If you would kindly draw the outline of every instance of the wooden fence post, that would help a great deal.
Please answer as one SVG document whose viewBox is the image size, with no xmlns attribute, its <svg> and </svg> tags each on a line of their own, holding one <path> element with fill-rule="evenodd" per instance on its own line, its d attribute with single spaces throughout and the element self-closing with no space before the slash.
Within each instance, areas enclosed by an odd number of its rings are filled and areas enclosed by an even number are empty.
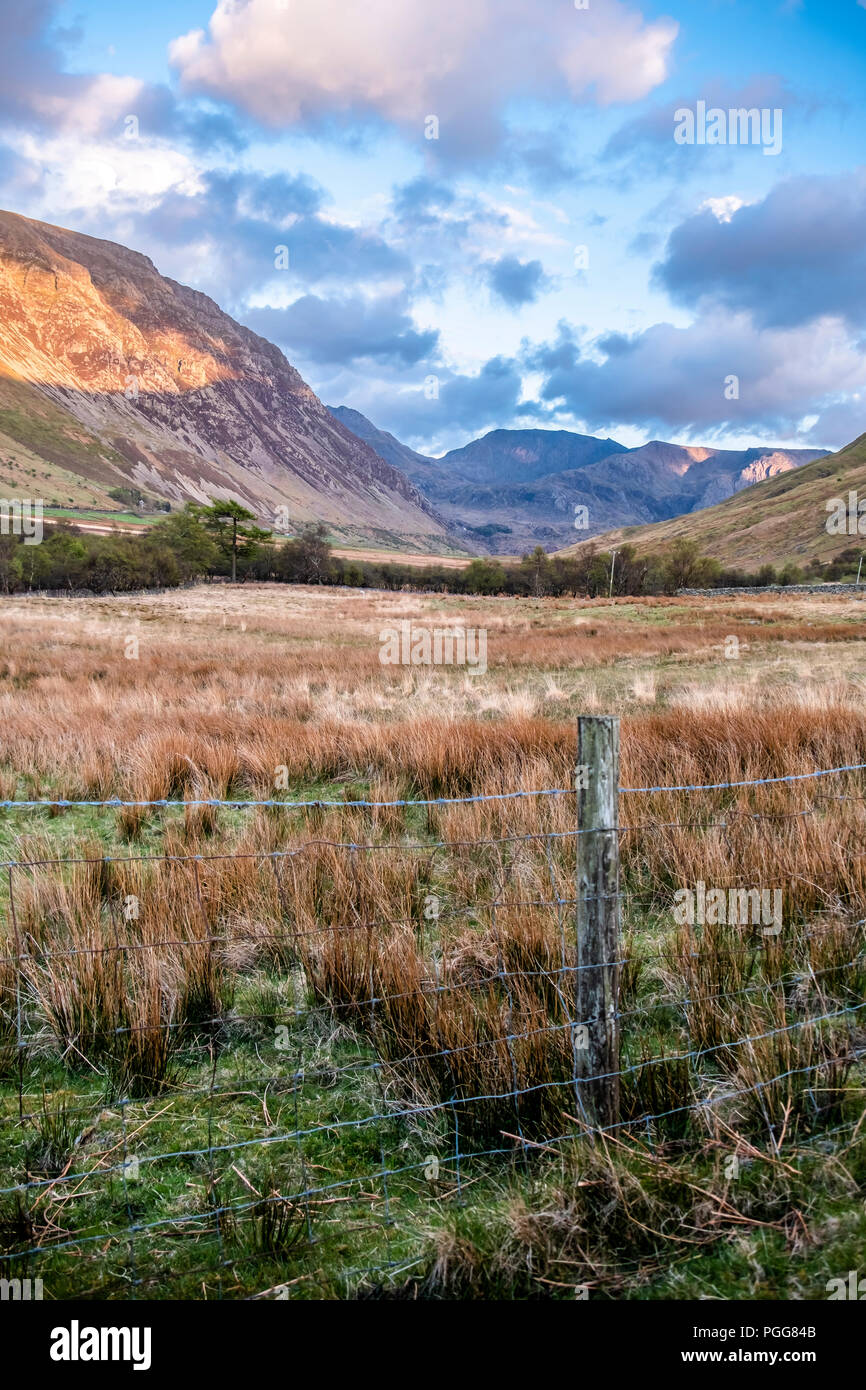
<svg viewBox="0 0 866 1390">
<path fill-rule="evenodd" d="M 615 717 L 580 717 L 578 721 L 578 765 L 575 779 L 578 798 L 577 869 L 577 939 L 575 1071 L 586 1120 L 601 1128 L 619 1121 L 619 969 L 620 949 L 619 849 L 619 719 Z"/>
</svg>

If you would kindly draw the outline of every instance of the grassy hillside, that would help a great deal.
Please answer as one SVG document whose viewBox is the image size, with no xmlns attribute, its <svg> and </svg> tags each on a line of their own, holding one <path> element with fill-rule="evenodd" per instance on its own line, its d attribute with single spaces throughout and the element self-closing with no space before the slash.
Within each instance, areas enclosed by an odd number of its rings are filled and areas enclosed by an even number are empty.
<svg viewBox="0 0 866 1390">
<path fill-rule="evenodd" d="M 753 569 L 767 563 L 778 566 L 789 560 L 800 565 L 815 556 L 825 562 L 860 542 L 857 536 L 829 534 L 826 529 L 828 501 L 853 490 L 866 499 L 866 433 L 835 454 L 828 455 L 793 471 L 751 486 L 715 506 L 652 525 L 618 528 L 592 540 L 604 548 L 628 542 L 643 551 L 660 549 L 682 536 L 696 541 L 702 552 L 727 564 Z M 580 547 L 574 545 L 561 553 L 572 554 Z"/>
<path fill-rule="evenodd" d="M 47 506 L 81 506 L 112 510 L 116 507 L 106 491 L 126 481 L 121 455 L 31 385 L 0 367 L 0 495 L 7 497 L 41 497 Z"/>
</svg>

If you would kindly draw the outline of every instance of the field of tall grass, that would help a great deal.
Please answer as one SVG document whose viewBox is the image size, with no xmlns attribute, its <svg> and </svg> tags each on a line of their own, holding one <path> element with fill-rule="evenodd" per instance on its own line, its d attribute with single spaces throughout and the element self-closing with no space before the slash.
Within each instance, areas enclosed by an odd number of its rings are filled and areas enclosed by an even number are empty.
<svg viewBox="0 0 866 1390">
<path fill-rule="evenodd" d="M 586 1131 L 575 1074 L 575 795 L 447 801 L 574 786 L 578 714 L 620 714 L 625 788 L 755 782 L 866 762 L 866 639 L 861 601 L 844 598 L 525 600 L 218 585 L 120 600 L 8 599 L 1 604 L 0 921 L 0 1251 L 7 1274 L 43 1278 L 46 1297 L 820 1298 L 827 1280 L 863 1264 L 866 846 L 863 772 L 710 791 L 622 794 L 621 1123 L 602 1135 Z M 380 630 L 402 620 L 487 629 L 488 672 L 381 665 Z M 721 923 L 692 928 L 675 920 L 675 894 L 696 885 L 782 890 L 782 931 Z M 6 808 L 11 801 L 111 801 L 201 804 Z M 211 800 L 314 802 L 311 806 L 213 807 Z"/>
</svg>

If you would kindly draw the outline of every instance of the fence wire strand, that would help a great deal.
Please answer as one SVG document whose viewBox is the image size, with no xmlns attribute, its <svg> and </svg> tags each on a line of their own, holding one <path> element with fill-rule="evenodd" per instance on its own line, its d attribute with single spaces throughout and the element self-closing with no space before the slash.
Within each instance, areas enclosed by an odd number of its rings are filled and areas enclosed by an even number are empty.
<svg viewBox="0 0 866 1390">
<path fill-rule="evenodd" d="M 230 853 L 33 856 L 6 860 L 6 948 L 0 956 L 0 1056 L 11 1086 L 0 1094 L 0 1135 L 8 1179 L 0 1189 L 0 1268 L 70 1277 L 62 1256 L 95 1296 L 141 1297 L 156 1284 L 201 1278 L 207 1296 L 234 1296 L 237 1265 L 287 1270 L 286 1288 L 311 1279 L 322 1228 L 331 1231 L 337 1210 L 347 1231 L 381 1237 L 380 1259 L 362 1267 L 367 1273 L 412 1269 L 405 1213 L 415 1201 L 464 1207 L 504 1175 L 532 1172 L 591 1138 L 623 1132 L 653 1153 L 688 1134 L 697 1142 L 719 1122 L 758 1124 L 773 1152 L 792 1124 L 799 1148 L 859 1135 L 862 1116 L 831 1124 L 862 1095 L 865 924 L 838 895 L 781 922 L 680 921 L 663 889 L 629 884 L 608 895 L 575 895 L 574 853 L 585 828 L 575 825 L 491 837 L 357 842 L 314 837 L 286 848 Z M 475 796 L 384 801 L 192 800 L 2 801 L 0 810 L 149 809 L 430 810 L 575 796 L 574 789 L 549 788 Z M 599 1020 L 577 1017 L 575 985 L 581 970 L 615 972 L 620 1053 L 617 1069 L 584 1075 L 582 1038 Z M 857 794 L 827 794 L 794 811 L 727 810 L 688 820 L 617 826 L 621 844 L 643 834 L 809 823 L 827 804 L 863 801 Z M 616 958 L 578 964 L 574 910 L 606 896 L 620 901 L 627 926 Z M 804 774 L 698 785 L 620 787 L 622 795 L 699 795 L 863 772 L 866 764 L 847 764 Z M 621 1113 L 612 1124 L 592 1124 L 589 1089 L 614 1080 L 622 1090 Z M 364 862 L 375 851 L 402 911 L 371 911 L 373 887 Z M 244 908 L 226 875 L 235 872 L 253 904 Z M 147 903 L 175 929 L 154 932 Z M 188 1241 L 204 1263 L 173 1259 Z M 747 895 L 759 891 L 733 881 L 719 891 Z M 180 1131 L 184 1143 L 158 1142 Z"/>
</svg>

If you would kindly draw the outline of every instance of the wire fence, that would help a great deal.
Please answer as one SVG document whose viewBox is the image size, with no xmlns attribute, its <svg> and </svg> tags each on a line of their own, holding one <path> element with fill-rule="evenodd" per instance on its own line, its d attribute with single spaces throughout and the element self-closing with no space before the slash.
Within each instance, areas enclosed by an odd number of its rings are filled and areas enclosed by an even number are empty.
<svg viewBox="0 0 866 1390">
<path fill-rule="evenodd" d="M 14 809 L 137 808 L 155 809 L 199 807 L 238 809 L 265 808 L 306 809 L 336 808 L 341 810 L 358 808 L 371 809 L 399 808 L 478 804 L 574 795 L 574 788 L 548 788 L 464 796 L 379 801 L 365 800 L 311 800 L 297 801 L 286 798 L 231 800 L 216 798 L 182 799 L 124 800 L 118 797 L 86 800 L 50 799 L 32 800 L 0 800 L 0 810 Z M 866 769 L 866 763 L 854 763 L 798 774 L 704 784 L 659 785 L 636 787 L 619 787 L 619 793 L 645 794 L 712 791 L 794 783 Z"/>
<path fill-rule="evenodd" d="M 190 801 L 4 802 L 6 811 L 79 806 L 290 809 L 398 813 L 510 804 L 519 823 L 496 834 L 410 835 L 404 821 L 386 820 L 368 840 L 308 836 L 253 852 L 25 855 L 1 861 L 7 883 L 0 974 L 0 1271 L 7 1279 L 41 1279 L 54 1296 L 93 1298 L 304 1296 L 338 1277 L 348 1292 L 362 1281 L 400 1280 L 424 1261 L 425 1238 L 446 1210 L 468 1211 L 501 1201 L 510 1186 L 565 1174 L 576 1152 L 623 1137 L 655 1154 L 714 1140 L 736 1155 L 751 1143 L 774 1155 L 859 1134 L 864 1094 L 866 949 L 857 896 L 830 895 L 817 909 L 810 874 L 779 888 L 772 882 L 744 886 L 736 872 L 716 887 L 638 874 L 646 836 L 796 821 L 801 825 L 833 804 L 863 802 L 860 794 L 820 795 L 796 810 L 698 809 L 693 820 L 593 819 L 590 805 L 605 770 L 594 764 L 577 787 L 413 801 L 353 802 Z M 866 764 L 850 764 L 812 774 L 678 787 L 612 787 L 613 794 L 687 796 L 860 773 Z M 622 875 L 618 854 L 629 845 L 632 854 Z"/>
</svg>

